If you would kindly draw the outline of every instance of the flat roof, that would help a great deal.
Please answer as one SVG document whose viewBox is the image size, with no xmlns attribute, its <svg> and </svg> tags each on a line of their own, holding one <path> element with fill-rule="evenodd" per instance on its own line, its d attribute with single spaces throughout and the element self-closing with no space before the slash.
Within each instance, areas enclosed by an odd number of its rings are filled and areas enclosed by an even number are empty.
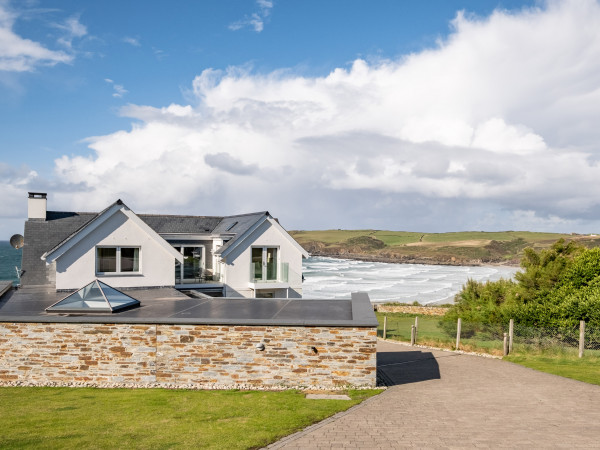
<svg viewBox="0 0 600 450">
<path fill-rule="evenodd" d="M 142 303 L 140 307 L 120 312 L 87 314 L 83 313 L 47 313 L 44 309 L 67 296 L 66 292 L 57 292 L 50 287 L 40 286 L 31 286 L 9 291 L 0 298 L 0 322 L 67 323 L 107 323 L 152 324 L 237 325 L 310 326 L 370 327 L 376 327 L 378 323 L 367 293 L 352 293 L 350 299 L 266 299 L 244 298 L 192 298 L 172 288 L 132 289 L 120 289 Z"/>
</svg>

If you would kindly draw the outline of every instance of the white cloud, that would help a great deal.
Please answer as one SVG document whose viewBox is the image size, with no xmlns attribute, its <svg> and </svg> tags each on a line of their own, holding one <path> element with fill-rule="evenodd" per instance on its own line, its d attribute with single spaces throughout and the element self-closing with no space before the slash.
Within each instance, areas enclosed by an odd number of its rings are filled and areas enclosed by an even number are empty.
<svg viewBox="0 0 600 450">
<path fill-rule="evenodd" d="M 80 38 L 87 35 L 87 27 L 79 22 L 79 15 L 75 15 L 68 18 L 62 23 L 55 23 L 54 27 L 59 29 L 63 31 L 63 36 L 59 37 L 57 41 L 60 44 L 70 50 L 72 49 L 72 43 L 75 38 Z"/>
<path fill-rule="evenodd" d="M 37 67 L 41 65 L 54 65 L 60 63 L 68 63 L 72 61 L 74 57 L 70 54 L 60 51 L 54 51 L 47 48 L 40 43 L 22 37 L 15 33 L 13 29 L 15 22 L 19 17 L 17 13 L 9 10 L 6 2 L 0 2 L 0 71 L 13 72 L 27 72 L 32 71 Z"/>
<path fill-rule="evenodd" d="M 164 50 L 153 47 L 152 46 L 152 50 L 157 60 L 159 60 L 159 61 L 166 57 L 167 55 Z"/>
<path fill-rule="evenodd" d="M 118 98 L 122 98 L 128 91 L 123 86 L 118 84 L 114 84 L 113 87 L 115 92 L 113 93 L 113 97 Z"/>
<path fill-rule="evenodd" d="M 139 38 L 136 38 L 127 36 L 123 38 L 123 42 L 127 43 L 133 46 L 137 47 L 141 46 L 141 44 L 139 40 Z"/>
<path fill-rule="evenodd" d="M 8 240 L 12 234 L 23 233 L 23 223 L 22 218 L 27 216 L 27 186 L 35 182 L 37 178 L 37 173 L 25 167 L 15 168 L 0 162 L 0 198 L 2 198 L 2 221 L 0 221 L 0 240 Z"/>
<path fill-rule="evenodd" d="M 261 75 L 244 68 L 207 69 L 192 82 L 193 104 L 160 108 L 129 104 L 121 113 L 136 120 L 131 130 L 88 138 L 92 156 L 65 156 L 56 161 L 56 178 L 85 187 L 85 192 L 59 194 L 58 199 L 67 207 L 102 208 L 120 196 L 136 210 L 217 214 L 270 209 L 294 227 L 367 227 L 442 231 L 450 229 L 543 227 L 567 231 L 600 226 L 600 165 L 599 161 L 600 124 L 600 5 L 593 0 L 551 1 L 543 7 L 514 13 L 497 11 L 487 18 L 479 19 L 459 14 L 453 22 L 454 32 L 436 48 L 372 65 L 358 59 L 348 68 L 339 68 L 322 77 L 302 77 L 285 70 Z"/>
<path fill-rule="evenodd" d="M 113 92 L 112 96 L 116 98 L 122 98 L 127 92 L 128 94 L 128 90 L 125 89 L 123 85 L 117 84 L 115 84 L 113 80 L 109 78 L 105 78 L 104 81 L 113 86 Z"/>
<path fill-rule="evenodd" d="M 242 19 L 232 23 L 228 28 L 233 31 L 236 31 L 244 28 L 249 27 L 256 32 L 260 32 L 263 31 L 265 22 L 271 14 L 271 10 L 273 7 L 273 1 L 265 0 L 256 0 L 256 4 L 258 8 L 258 11 L 246 16 Z"/>
</svg>

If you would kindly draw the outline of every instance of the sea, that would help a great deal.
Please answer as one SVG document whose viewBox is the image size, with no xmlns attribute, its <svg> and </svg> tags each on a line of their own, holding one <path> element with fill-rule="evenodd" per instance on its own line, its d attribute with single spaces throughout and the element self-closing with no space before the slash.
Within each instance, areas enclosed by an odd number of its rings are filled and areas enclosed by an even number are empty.
<svg viewBox="0 0 600 450">
<path fill-rule="evenodd" d="M 352 292 L 367 292 L 372 302 L 377 303 L 392 301 L 406 303 L 418 302 L 423 305 L 452 303 L 455 295 L 459 292 L 468 279 L 483 281 L 512 278 L 519 269 L 515 267 L 503 266 L 455 266 L 412 264 L 401 264 L 359 261 L 324 257 L 311 257 L 303 261 L 303 274 L 305 278 L 303 285 L 303 298 L 312 299 L 349 298 Z M 10 246 L 9 241 L 0 241 L 0 281 L 10 281 L 18 285 L 18 279 L 15 267 L 20 269 L 22 250 L 17 250 Z"/>
<path fill-rule="evenodd" d="M 469 279 L 480 281 L 495 281 L 501 278 L 511 279 L 520 268 L 505 266 L 459 266 L 387 263 L 358 261 L 324 257 L 311 257 L 303 261 L 303 274 L 305 278 L 303 285 L 303 298 L 312 299 L 349 298 L 352 292 L 367 292 L 372 303 L 393 302 L 410 303 L 417 302 L 422 305 L 429 305 L 453 303 L 455 296 Z"/>
<path fill-rule="evenodd" d="M 13 248 L 8 241 L 0 241 L 0 281 L 12 281 L 15 286 L 18 282 L 17 272 L 15 267 L 21 268 L 21 261 L 22 249 L 17 250 Z"/>
</svg>

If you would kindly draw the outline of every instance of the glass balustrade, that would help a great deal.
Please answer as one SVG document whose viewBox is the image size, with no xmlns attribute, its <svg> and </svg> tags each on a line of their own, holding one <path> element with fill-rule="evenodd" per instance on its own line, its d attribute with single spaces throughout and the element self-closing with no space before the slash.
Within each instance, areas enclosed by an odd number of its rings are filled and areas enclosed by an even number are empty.
<svg viewBox="0 0 600 450">
<path fill-rule="evenodd" d="M 262 262 L 253 262 L 250 266 L 250 281 L 253 283 L 286 283 L 290 281 L 290 273 L 294 274 L 295 272 L 289 268 L 289 263 L 272 264 L 270 268 L 267 264 L 267 271 L 263 270 Z M 299 279 L 301 278 L 298 274 Z"/>
</svg>

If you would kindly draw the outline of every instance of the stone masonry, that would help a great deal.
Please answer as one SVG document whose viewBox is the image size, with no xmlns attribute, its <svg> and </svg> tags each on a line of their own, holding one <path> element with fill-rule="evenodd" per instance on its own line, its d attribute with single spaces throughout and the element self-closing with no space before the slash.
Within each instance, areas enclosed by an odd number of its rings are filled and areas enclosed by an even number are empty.
<svg viewBox="0 0 600 450">
<path fill-rule="evenodd" d="M 19 382 L 38 384 L 71 383 L 109 384 L 118 383 L 129 385 L 161 383 L 177 386 L 217 384 L 227 386 L 245 385 L 258 388 L 312 386 L 324 387 L 353 386 L 374 387 L 376 382 L 376 330 L 369 327 L 265 326 L 213 325 L 162 325 L 53 323 L 0 323 L 0 383 Z M 261 343 L 265 344 L 262 351 L 255 346 Z"/>
</svg>

